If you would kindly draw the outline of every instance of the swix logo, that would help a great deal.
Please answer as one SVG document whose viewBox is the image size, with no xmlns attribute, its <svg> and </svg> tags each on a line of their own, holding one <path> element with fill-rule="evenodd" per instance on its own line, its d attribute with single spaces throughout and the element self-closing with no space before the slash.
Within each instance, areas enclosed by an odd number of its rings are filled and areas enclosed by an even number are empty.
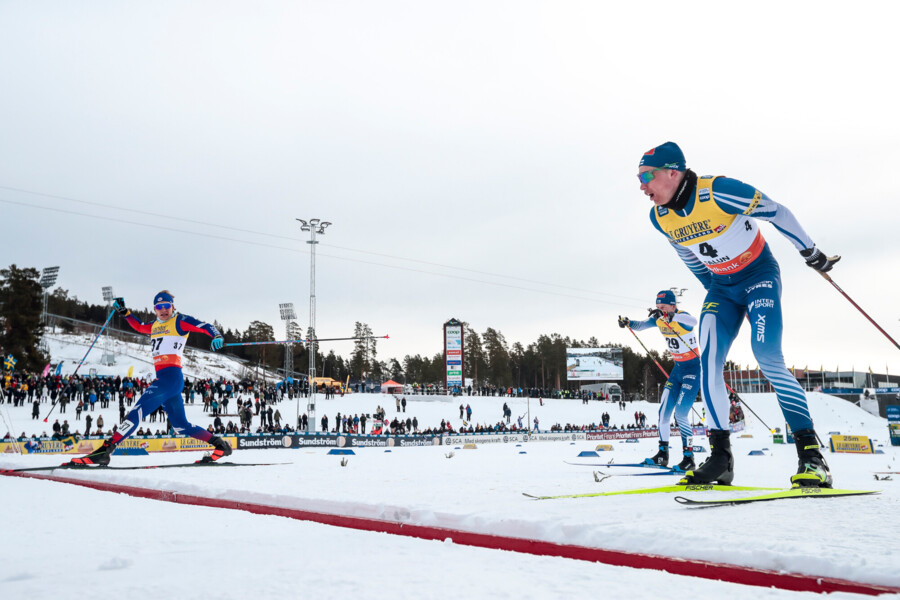
<svg viewBox="0 0 900 600">
<path fill-rule="evenodd" d="M 756 340 L 759 342 L 765 342 L 765 315 L 761 313 L 757 315 L 756 322 Z"/>
<path fill-rule="evenodd" d="M 702 312 L 706 312 L 717 313 L 718 309 L 719 303 L 715 302 L 705 302 L 703 305 Z"/>
</svg>

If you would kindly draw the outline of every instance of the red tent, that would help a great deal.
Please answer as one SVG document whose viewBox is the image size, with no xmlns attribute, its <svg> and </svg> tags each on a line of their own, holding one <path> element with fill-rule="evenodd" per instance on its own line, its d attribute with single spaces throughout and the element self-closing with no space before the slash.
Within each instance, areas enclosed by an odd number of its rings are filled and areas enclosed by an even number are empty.
<svg viewBox="0 0 900 600">
<path fill-rule="evenodd" d="M 396 382 L 392 380 L 389 380 L 381 385 L 381 392 L 390 394 L 394 393 L 403 394 L 403 385 Z"/>
</svg>

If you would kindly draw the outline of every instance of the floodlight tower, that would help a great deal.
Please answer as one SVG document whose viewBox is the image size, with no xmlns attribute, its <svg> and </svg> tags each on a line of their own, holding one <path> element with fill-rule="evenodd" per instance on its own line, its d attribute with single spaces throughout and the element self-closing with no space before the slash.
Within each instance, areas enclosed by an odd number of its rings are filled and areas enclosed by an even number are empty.
<svg viewBox="0 0 900 600">
<path fill-rule="evenodd" d="M 41 275 L 40 284 L 43 290 L 42 299 L 42 309 L 41 322 L 46 327 L 48 323 L 47 311 L 49 295 L 49 290 L 56 282 L 58 276 L 59 266 L 44 268 Z M 49 356 L 50 352 L 49 345 L 43 337 L 40 343 L 40 349 L 42 353 Z"/>
<path fill-rule="evenodd" d="M 687 291 L 687 288 L 670 287 L 672 288 L 668 288 L 675 294 L 676 298 L 680 299 L 685 291 Z"/>
<path fill-rule="evenodd" d="M 315 258 L 316 234 L 324 234 L 326 228 L 332 224 L 316 218 L 308 221 L 297 219 L 301 224 L 302 231 L 310 231 L 310 240 L 306 242 L 311 245 L 310 254 L 311 258 L 310 267 L 310 314 L 308 334 L 309 369 L 308 373 L 310 392 L 308 400 L 308 432 L 315 432 L 315 395 L 316 389 L 314 381 L 315 377 L 315 364 L 316 344 L 315 327 L 316 307 L 315 284 Z"/>
<path fill-rule="evenodd" d="M 294 308 L 293 303 L 280 303 L 279 307 L 281 319 L 285 322 L 284 371 L 284 378 L 285 391 L 288 384 L 288 378 L 292 376 L 293 372 L 293 354 L 292 331 L 291 322 L 296 319 L 296 314 Z M 299 420 L 299 398 L 298 396 L 297 407 L 297 417 Z"/>
<path fill-rule="evenodd" d="M 109 333 L 109 329 L 106 329 L 104 336 L 104 351 L 101 358 L 101 364 L 109 366 L 115 365 L 115 355 L 112 349 L 112 345 Z M 106 303 L 108 312 L 112 310 L 112 303 L 114 299 L 114 294 L 112 286 L 104 286 L 102 289 L 103 299 Z"/>
<path fill-rule="evenodd" d="M 49 290 L 56 282 L 58 276 L 59 266 L 54 266 L 52 267 L 44 268 L 41 275 L 40 284 L 43 289 L 42 322 L 46 326 L 47 324 L 47 311 L 49 294 Z"/>
</svg>

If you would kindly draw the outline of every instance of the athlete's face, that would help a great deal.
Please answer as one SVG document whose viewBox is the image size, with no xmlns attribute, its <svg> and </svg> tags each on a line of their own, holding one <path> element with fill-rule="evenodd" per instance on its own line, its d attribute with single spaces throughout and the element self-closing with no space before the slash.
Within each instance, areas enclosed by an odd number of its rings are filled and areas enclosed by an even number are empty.
<svg viewBox="0 0 900 600">
<path fill-rule="evenodd" d="M 160 303 L 153 306 L 158 320 L 163 321 L 168 320 L 174 313 L 174 306 L 170 303 Z"/>
<path fill-rule="evenodd" d="M 639 168 L 639 178 L 641 182 L 640 189 L 652 200 L 655 205 L 660 206 L 664 205 L 671 201 L 681 180 L 682 172 L 669 169 L 663 169 L 647 166 L 643 166 Z M 650 173 L 652 177 L 649 182 L 644 181 L 648 176 L 640 177 L 644 173 Z"/>
<path fill-rule="evenodd" d="M 677 309 L 676 305 L 672 304 L 656 304 L 656 308 L 664 312 L 671 317 L 671 315 L 674 315 Z"/>
</svg>

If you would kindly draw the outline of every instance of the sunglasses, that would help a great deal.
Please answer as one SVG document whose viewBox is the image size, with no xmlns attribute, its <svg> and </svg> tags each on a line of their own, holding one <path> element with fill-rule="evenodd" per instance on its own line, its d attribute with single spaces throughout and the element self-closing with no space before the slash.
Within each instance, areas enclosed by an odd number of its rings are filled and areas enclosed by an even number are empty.
<svg viewBox="0 0 900 600">
<path fill-rule="evenodd" d="M 154 305 L 155 310 L 162 310 L 171 309 L 174 305 L 170 302 L 161 302 L 163 303 L 158 303 Z"/>
<path fill-rule="evenodd" d="M 649 171 L 642 172 L 637 175 L 639 179 L 642 184 L 647 184 L 651 182 L 654 178 L 654 174 L 656 171 L 663 170 L 663 168 L 654 168 L 653 170 Z"/>
</svg>

